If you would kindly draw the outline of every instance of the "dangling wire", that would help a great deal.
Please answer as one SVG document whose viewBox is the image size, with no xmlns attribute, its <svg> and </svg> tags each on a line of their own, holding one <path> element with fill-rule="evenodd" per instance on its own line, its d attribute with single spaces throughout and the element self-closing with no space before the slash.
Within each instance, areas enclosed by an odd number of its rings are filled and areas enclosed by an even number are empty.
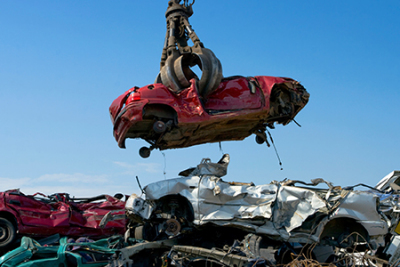
<svg viewBox="0 0 400 267">
<path fill-rule="evenodd" d="M 163 171 L 164 179 L 166 179 L 166 157 L 164 152 L 161 152 L 164 158 L 164 170 Z"/>
<path fill-rule="evenodd" d="M 282 166 L 282 162 L 281 161 L 275 145 L 271 134 L 268 130 L 267 128 L 266 130 L 270 138 L 271 142 L 273 146 L 279 162 L 280 167 L 281 165 L 281 170 L 283 170 Z M 267 143 L 268 145 L 268 142 Z"/>
<path fill-rule="evenodd" d="M 136 176 L 136 178 L 139 188 L 140 189 L 142 194 L 144 194 L 145 193 L 140 183 L 138 176 Z"/>
<path fill-rule="evenodd" d="M 223 156 L 224 154 L 222 147 L 222 143 L 220 142 L 219 142 L 219 147 L 220 151 L 222 154 Z"/>
<path fill-rule="evenodd" d="M 302 127 L 295 119 L 292 119 L 292 120 L 297 126 Z"/>
</svg>

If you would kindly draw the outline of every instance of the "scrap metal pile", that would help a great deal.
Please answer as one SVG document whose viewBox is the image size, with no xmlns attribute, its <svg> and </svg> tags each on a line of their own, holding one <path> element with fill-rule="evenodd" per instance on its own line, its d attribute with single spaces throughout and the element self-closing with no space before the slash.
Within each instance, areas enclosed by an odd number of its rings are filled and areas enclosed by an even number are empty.
<svg viewBox="0 0 400 267">
<path fill-rule="evenodd" d="M 205 158 L 197 166 L 181 172 L 178 178 L 164 180 L 141 187 L 142 195 L 133 194 L 124 201 L 121 193 L 113 197 L 107 195 L 83 199 L 72 198 L 65 193 L 48 196 L 41 194 L 25 195 L 18 190 L 10 190 L 0 194 L 0 248 L 4 254 L 0 259 L 0 267 L 93 266 L 122 267 L 145 266 L 180 266 L 184 267 L 213 266 L 221 267 L 230 266 L 400 266 L 400 230 L 399 217 L 400 171 L 395 171 L 384 178 L 374 188 L 361 184 L 352 187 L 342 188 L 322 179 L 314 179 L 309 183 L 297 180 L 274 181 L 263 185 L 239 182 L 228 182 L 222 179 L 227 173 L 230 158 L 226 153 L 217 164 Z M 141 138 L 151 145 L 139 150 L 141 157 L 148 158 L 152 149 L 182 148 L 206 143 L 239 140 L 255 134 L 257 143 L 269 145 L 266 134 L 267 128 L 273 129 L 276 124 L 288 125 L 308 102 L 309 94 L 300 83 L 290 78 L 266 76 L 243 77 L 239 76 L 223 77 L 221 63 L 212 51 L 204 46 L 187 20 L 194 12 L 188 0 L 170 0 L 166 11 L 167 31 L 161 59 L 160 71 L 154 83 L 141 87 L 133 87 L 114 100 L 109 109 L 115 138 L 122 149 L 127 138 Z M 200 78 L 192 69 L 197 65 L 202 73 Z M 355 191 L 356 186 L 365 186 L 367 190 Z M 189 39 L 194 45 L 188 45 Z"/>
<path fill-rule="evenodd" d="M 89 239 L 86 232 L 82 238 L 61 238 L 59 234 L 36 240 L 23 235 L 20 246 L 0 257 L 0 266 L 101 266 L 114 267 L 137 266 L 183 266 L 187 267 L 202 266 L 320 266 L 324 264 L 332 266 L 398 266 L 400 262 L 400 228 L 399 224 L 400 208 L 400 171 L 394 171 L 384 178 L 374 187 L 366 186 L 368 190 L 358 191 L 354 187 L 342 188 L 321 179 L 315 179 L 309 183 L 288 180 L 261 185 L 251 183 L 227 182 L 221 178 L 227 173 L 229 155 L 225 154 L 218 164 L 204 158 L 198 166 L 181 172 L 178 178 L 159 181 L 143 187 L 143 196 L 132 194 L 125 203 L 125 215 L 119 209 L 119 200 L 113 200 L 118 204 L 107 213 L 97 225 L 98 230 L 111 228 L 123 219 L 127 224 L 125 234 L 112 236 L 99 240 L 100 234 Z M 56 225 L 46 227 L 53 232 L 62 228 Z M 2 227 L 2 238 L 6 233 L 6 229 Z M 96 207 L 105 206 L 101 201 Z M 18 227 L 25 225 L 18 220 Z"/>
<path fill-rule="evenodd" d="M 41 193 L 36 193 L 32 195 L 26 195 L 17 189 L 0 192 L 0 249 L 6 248 L 12 245 L 17 236 L 28 236 L 36 238 L 43 238 L 55 234 L 59 234 L 76 238 L 82 236 L 97 238 L 107 237 L 116 234 L 124 234 L 127 220 L 123 217 L 115 220 L 105 227 L 101 228 L 99 225 L 102 219 L 108 212 L 112 211 L 116 214 L 124 215 L 125 211 L 125 202 L 122 194 L 117 194 L 113 197 L 108 195 L 100 195 L 95 197 L 85 198 L 72 198 L 68 193 L 58 193 L 47 196 Z"/>
<path fill-rule="evenodd" d="M 144 244 L 128 246 L 120 251 L 115 262 L 107 266 L 123 266 L 127 262 L 136 266 L 132 256 L 146 244 L 159 253 L 158 257 L 169 261 L 169 266 L 266 266 L 311 260 L 320 263 L 330 263 L 336 266 L 395 266 L 400 263 L 400 232 L 399 215 L 400 171 L 394 171 L 384 178 L 375 188 L 366 186 L 371 190 L 365 191 L 355 191 L 354 187 L 342 188 L 322 179 L 315 179 L 310 183 L 288 180 L 257 186 L 252 183 L 230 182 L 224 181 L 221 177 L 226 174 L 230 156 L 226 154 L 218 163 L 212 163 L 209 159 L 205 159 L 196 167 L 181 172 L 179 178 L 165 180 L 147 185 L 143 190 L 143 197 L 132 194 L 126 204 L 126 214 L 129 220 L 125 239 L 146 240 Z M 103 225 L 119 216 L 108 216 L 102 223 Z"/>
</svg>

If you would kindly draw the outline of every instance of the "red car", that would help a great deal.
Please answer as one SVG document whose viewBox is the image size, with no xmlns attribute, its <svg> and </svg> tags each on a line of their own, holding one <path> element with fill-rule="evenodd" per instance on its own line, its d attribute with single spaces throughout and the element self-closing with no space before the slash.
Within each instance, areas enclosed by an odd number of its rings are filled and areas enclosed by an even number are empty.
<svg viewBox="0 0 400 267">
<path fill-rule="evenodd" d="M 102 195 L 91 198 L 70 198 L 67 193 L 55 194 L 49 196 L 39 193 L 32 195 L 26 195 L 15 189 L 0 193 L 0 249 L 7 247 L 14 241 L 17 236 L 46 237 L 57 233 L 64 236 L 78 237 L 83 236 L 93 238 L 101 238 L 116 234 L 123 234 L 125 231 L 126 219 L 118 219 L 111 222 L 102 230 L 99 226 L 101 219 L 110 211 L 115 211 L 119 214 L 124 215 L 125 201 L 121 200 L 124 195 L 118 194 L 114 197 L 107 195 Z"/>
<path fill-rule="evenodd" d="M 125 148 L 125 138 L 141 138 L 147 141 L 152 146 L 141 148 L 139 152 L 142 157 L 148 157 L 152 149 L 156 148 L 162 150 L 166 149 L 187 147 L 199 144 L 233 140 L 241 140 L 254 133 L 258 144 L 266 141 L 265 131 L 267 126 L 274 129 L 274 123 L 287 125 L 307 103 L 310 95 L 298 81 L 288 78 L 266 76 L 244 77 L 236 76 L 223 79 L 218 88 L 208 95 L 206 99 L 202 98 L 198 92 L 196 79 L 191 79 L 189 87 L 178 93 L 174 93 L 161 83 L 152 84 L 142 87 L 133 87 L 117 98 L 110 107 L 111 120 L 114 126 L 114 136 L 120 148 Z"/>
</svg>

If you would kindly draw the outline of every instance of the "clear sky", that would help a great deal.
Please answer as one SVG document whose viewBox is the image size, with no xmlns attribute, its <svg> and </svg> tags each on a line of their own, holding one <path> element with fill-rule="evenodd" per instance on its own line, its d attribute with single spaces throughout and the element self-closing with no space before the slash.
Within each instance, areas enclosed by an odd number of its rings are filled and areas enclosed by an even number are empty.
<svg viewBox="0 0 400 267">
<path fill-rule="evenodd" d="M 113 100 L 131 87 L 152 84 L 157 75 L 166 28 L 164 13 L 167 7 L 168 0 L 142 1 L 135 0 L 103 1 L 55 1 L 37 0 L 27 1 L 1 0 L 0 6 L 0 191 L 17 188 L 26 193 L 42 192 L 46 194 L 66 192 L 76 196 L 90 196 L 102 193 L 113 194 L 119 192 L 126 194 L 139 193 L 135 177 L 139 176 L 142 185 L 164 179 L 177 177 L 178 172 L 198 164 L 204 157 L 216 161 L 226 152 L 232 156 L 226 180 L 262 184 L 286 178 L 308 181 L 315 178 L 322 178 L 343 186 L 365 183 L 374 186 L 383 176 L 396 169 L 400 169 L 400 104 L 400 92 L 398 80 L 400 76 L 400 4 L 399 0 L 277 1 L 197 0 L 193 7 L 195 12 L 189 21 L 205 46 L 213 50 L 222 63 L 224 76 L 239 75 L 247 76 L 264 75 L 291 77 L 301 82 L 311 95 L 309 104 L 296 117 L 302 128 L 293 123 L 286 126 L 279 125 L 271 132 L 284 167 L 281 171 L 273 148 L 256 144 L 253 135 L 243 141 L 223 142 L 221 151 L 218 144 L 206 144 L 183 149 L 156 151 L 146 160 L 137 155 L 139 148 L 147 143 L 140 140 L 127 140 L 127 149 L 120 149 L 114 139 L 108 109 Z"/>
</svg>

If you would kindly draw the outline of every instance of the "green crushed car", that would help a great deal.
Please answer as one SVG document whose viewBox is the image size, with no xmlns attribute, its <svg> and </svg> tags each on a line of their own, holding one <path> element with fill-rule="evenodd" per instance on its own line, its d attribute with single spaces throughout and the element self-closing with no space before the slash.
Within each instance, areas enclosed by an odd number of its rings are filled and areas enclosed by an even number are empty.
<svg viewBox="0 0 400 267">
<path fill-rule="evenodd" d="M 107 265 L 115 251 L 119 248 L 122 241 L 120 235 L 96 241 L 83 240 L 72 241 L 66 237 L 61 238 L 58 245 L 50 245 L 42 244 L 28 237 L 23 237 L 21 240 L 21 246 L 7 253 L 0 258 L 0 266 L 3 267 L 60 267 L 74 266 L 81 267 L 98 267 Z"/>
</svg>

